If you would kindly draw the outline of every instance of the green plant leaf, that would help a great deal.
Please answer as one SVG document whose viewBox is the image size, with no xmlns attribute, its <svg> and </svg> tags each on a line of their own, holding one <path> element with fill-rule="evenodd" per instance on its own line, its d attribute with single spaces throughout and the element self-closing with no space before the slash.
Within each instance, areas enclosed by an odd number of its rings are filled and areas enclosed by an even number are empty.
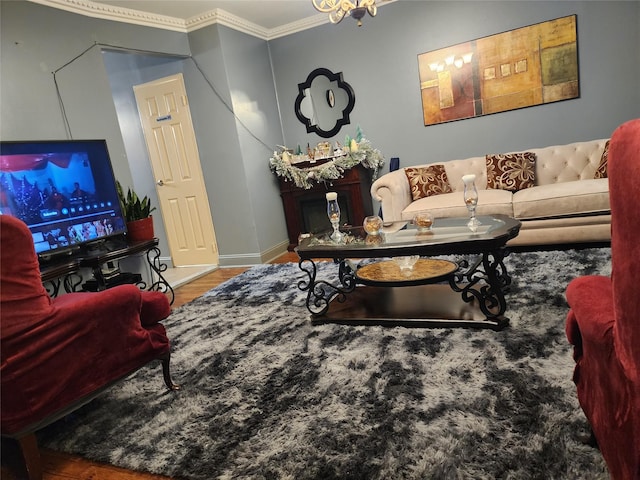
<svg viewBox="0 0 640 480">
<path fill-rule="evenodd" d="M 150 215 L 156 208 L 151 206 L 150 200 L 146 195 L 142 199 L 130 188 L 128 187 L 126 195 L 119 181 L 116 181 L 116 187 L 122 210 L 124 216 L 126 221 L 129 222 L 149 217 Z"/>
</svg>

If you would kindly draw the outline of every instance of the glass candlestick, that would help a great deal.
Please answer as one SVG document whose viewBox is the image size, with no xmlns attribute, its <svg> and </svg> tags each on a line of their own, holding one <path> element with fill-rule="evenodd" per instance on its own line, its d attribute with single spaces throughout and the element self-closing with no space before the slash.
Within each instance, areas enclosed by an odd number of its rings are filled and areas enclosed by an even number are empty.
<svg viewBox="0 0 640 480">
<path fill-rule="evenodd" d="M 333 232 L 330 238 L 336 242 L 340 242 L 343 237 L 342 233 L 339 231 L 340 217 L 340 209 L 337 198 L 337 192 L 329 192 L 326 194 L 327 206 L 327 214 L 333 228 Z"/>
<path fill-rule="evenodd" d="M 467 225 L 471 231 L 475 233 L 480 223 L 476 217 L 476 209 L 478 201 L 478 193 L 474 182 L 476 177 L 474 174 L 463 175 L 462 179 L 464 183 L 464 201 L 470 215 L 470 219 Z"/>
</svg>

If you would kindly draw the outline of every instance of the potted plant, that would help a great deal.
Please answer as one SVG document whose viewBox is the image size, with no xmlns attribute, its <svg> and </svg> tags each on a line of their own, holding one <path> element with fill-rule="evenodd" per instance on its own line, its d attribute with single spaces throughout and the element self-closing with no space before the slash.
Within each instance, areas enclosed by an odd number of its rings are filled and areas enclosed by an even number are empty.
<svg viewBox="0 0 640 480">
<path fill-rule="evenodd" d="M 130 187 L 125 195 L 122 187 L 119 181 L 116 182 L 117 191 L 123 213 L 127 226 L 127 238 L 131 241 L 137 241 L 150 240 L 154 238 L 153 219 L 151 214 L 156 208 L 151 206 L 150 199 L 146 196 L 140 198 Z"/>
</svg>

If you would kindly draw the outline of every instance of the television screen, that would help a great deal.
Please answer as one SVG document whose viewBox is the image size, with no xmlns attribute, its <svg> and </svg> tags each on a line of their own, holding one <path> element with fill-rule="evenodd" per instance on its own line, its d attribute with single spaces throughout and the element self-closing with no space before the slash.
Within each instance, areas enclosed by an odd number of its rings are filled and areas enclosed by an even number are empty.
<svg viewBox="0 0 640 480">
<path fill-rule="evenodd" d="M 42 257 L 126 232 L 126 225 L 121 210 L 111 163 L 105 140 L 69 140 L 65 141 L 30 141 L 0 142 L 0 213 L 14 216 L 24 221 L 32 232 L 36 252 Z"/>
</svg>

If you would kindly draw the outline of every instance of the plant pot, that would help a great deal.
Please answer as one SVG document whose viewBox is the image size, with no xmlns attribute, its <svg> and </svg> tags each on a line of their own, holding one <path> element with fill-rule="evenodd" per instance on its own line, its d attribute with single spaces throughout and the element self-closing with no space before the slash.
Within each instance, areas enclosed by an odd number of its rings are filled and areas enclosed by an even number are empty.
<svg viewBox="0 0 640 480">
<path fill-rule="evenodd" d="M 137 220 L 131 222 L 127 222 L 127 239 L 130 241 L 145 241 L 150 240 L 154 238 L 154 231 L 153 220 L 152 215 L 148 217 L 143 219 Z"/>
</svg>

